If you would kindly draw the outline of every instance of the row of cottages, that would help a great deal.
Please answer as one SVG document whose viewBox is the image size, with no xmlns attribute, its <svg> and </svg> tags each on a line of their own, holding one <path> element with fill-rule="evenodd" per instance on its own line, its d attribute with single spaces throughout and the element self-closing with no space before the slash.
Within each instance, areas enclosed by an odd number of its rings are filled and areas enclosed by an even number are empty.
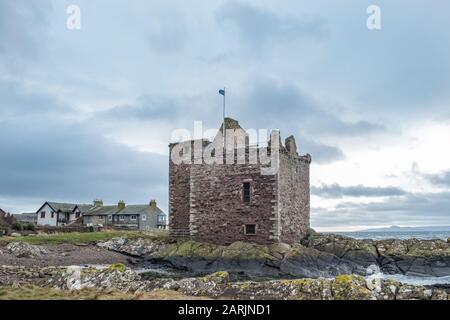
<svg viewBox="0 0 450 320">
<path fill-rule="evenodd" d="M 17 214 L 13 214 L 14 218 L 19 222 L 24 223 L 36 224 L 37 222 L 37 216 L 35 212 L 31 212 L 33 213 L 25 213 Z"/>
<path fill-rule="evenodd" d="M 157 205 L 155 200 L 150 201 L 148 205 L 130 205 L 126 206 L 124 201 L 120 201 L 117 205 L 103 205 L 103 200 L 94 200 L 93 204 L 79 204 L 51 202 L 46 202 L 36 211 L 38 225 L 51 226 L 64 226 L 76 223 L 82 224 L 88 226 L 96 226 L 144 230 L 157 229 L 166 229 L 167 219 L 166 215 Z"/>
<path fill-rule="evenodd" d="M 157 205 L 156 200 L 151 200 L 149 204 L 143 205 L 126 205 L 124 201 L 119 201 L 117 205 L 106 205 L 105 207 L 101 201 L 95 201 L 93 207 L 83 215 L 83 224 L 90 226 L 98 226 L 111 227 L 125 229 L 152 230 L 150 229 L 166 229 L 167 225 L 167 216 Z"/>
</svg>

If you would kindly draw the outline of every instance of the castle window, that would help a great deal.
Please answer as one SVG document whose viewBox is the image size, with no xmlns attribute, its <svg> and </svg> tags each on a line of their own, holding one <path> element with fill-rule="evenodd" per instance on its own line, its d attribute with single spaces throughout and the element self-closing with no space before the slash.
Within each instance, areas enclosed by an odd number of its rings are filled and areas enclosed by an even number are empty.
<svg viewBox="0 0 450 320">
<path fill-rule="evenodd" d="M 244 182 L 243 185 L 243 201 L 247 203 L 250 202 L 251 190 L 250 191 L 251 186 L 250 182 Z"/>
<path fill-rule="evenodd" d="M 246 224 L 245 227 L 245 234 L 248 235 L 255 235 L 256 233 L 256 225 L 254 224 Z"/>
</svg>

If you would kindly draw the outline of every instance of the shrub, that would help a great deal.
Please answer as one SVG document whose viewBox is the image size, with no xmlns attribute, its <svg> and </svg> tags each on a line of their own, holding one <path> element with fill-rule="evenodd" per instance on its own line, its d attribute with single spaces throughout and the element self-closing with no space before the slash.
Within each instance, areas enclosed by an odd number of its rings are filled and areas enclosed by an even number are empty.
<svg viewBox="0 0 450 320">
<path fill-rule="evenodd" d="M 34 224 L 30 223 L 27 223 L 23 224 L 23 230 L 34 231 L 35 231 L 36 227 Z"/>
<path fill-rule="evenodd" d="M 12 229 L 16 231 L 22 231 L 23 229 L 22 224 L 18 222 L 13 222 L 11 226 Z"/>
</svg>

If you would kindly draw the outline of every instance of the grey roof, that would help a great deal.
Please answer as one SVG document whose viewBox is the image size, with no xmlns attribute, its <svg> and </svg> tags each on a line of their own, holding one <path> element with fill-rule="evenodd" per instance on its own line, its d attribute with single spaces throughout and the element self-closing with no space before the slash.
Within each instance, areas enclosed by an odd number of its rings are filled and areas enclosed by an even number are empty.
<svg viewBox="0 0 450 320">
<path fill-rule="evenodd" d="M 19 214 L 13 214 L 14 218 L 19 221 L 33 221 L 37 220 L 37 214 L 35 213 L 23 213 Z"/>
<path fill-rule="evenodd" d="M 36 213 L 22 213 L 20 214 L 12 214 L 15 216 L 19 216 L 26 217 L 24 216 L 32 217 L 36 216 Z"/>
<path fill-rule="evenodd" d="M 119 209 L 117 205 L 107 205 L 105 206 L 98 206 L 96 207 L 94 206 L 87 211 L 86 211 L 84 215 L 86 216 L 101 215 L 112 215 L 118 211 Z"/>
<path fill-rule="evenodd" d="M 93 207 L 93 205 L 85 204 L 64 203 L 56 202 L 51 202 L 47 201 L 46 203 L 56 211 L 72 213 L 77 206 L 82 212 L 89 210 L 89 208 Z"/>
<path fill-rule="evenodd" d="M 117 215 L 127 215 L 148 214 L 156 214 L 163 213 L 162 210 L 157 207 L 155 208 L 150 207 L 152 206 L 146 205 L 128 205 L 123 209 L 114 213 Z"/>
<path fill-rule="evenodd" d="M 70 212 L 71 212 L 75 209 L 76 205 L 77 204 L 69 203 L 65 203 L 51 202 L 47 202 L 55 211 Z"/>
<path fill-rule="evenodd" d="M 91 204 L 77 204 L 77 206 L 80 210 L 82 212 L 86 212 L 95 206 Z"/>
<path fill-rule="evenodd" d="M 110 205 L 95 207 L 92 208 L 84 214 L 85 216 L 106 215 L 129 215 L 152 214 L 165 214 L 159 207 L 153 208 L 148 204 L 146 205 L 128 205 L 124 207 L 126 208 L 121 209 L 116 205 Z"/>
</svg>

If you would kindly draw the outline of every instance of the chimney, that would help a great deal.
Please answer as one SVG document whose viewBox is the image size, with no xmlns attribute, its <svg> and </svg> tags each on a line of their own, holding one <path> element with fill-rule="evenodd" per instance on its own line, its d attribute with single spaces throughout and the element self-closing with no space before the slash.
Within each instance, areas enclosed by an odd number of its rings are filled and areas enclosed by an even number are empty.
<svg viewBox="0 0 450 320">
<path fill-rule="evenodd" d="M 157 207 L 157 205 L 156 200 L 151 200 L 149 204 L 152 209 L 156 209 Z"/>
<path fill-rule="evenodd" d="M 103 201 L 100 199 L 96 199 L 93 201 L 94 207 L 102 207 L 103 205 Z"/>
<path fill-rule="evenodd" d="M 125 208 L 125 202 L 122 200 L 121 199 L 118 203 L 118 208 L 121 210 Z"/>
</svg>

